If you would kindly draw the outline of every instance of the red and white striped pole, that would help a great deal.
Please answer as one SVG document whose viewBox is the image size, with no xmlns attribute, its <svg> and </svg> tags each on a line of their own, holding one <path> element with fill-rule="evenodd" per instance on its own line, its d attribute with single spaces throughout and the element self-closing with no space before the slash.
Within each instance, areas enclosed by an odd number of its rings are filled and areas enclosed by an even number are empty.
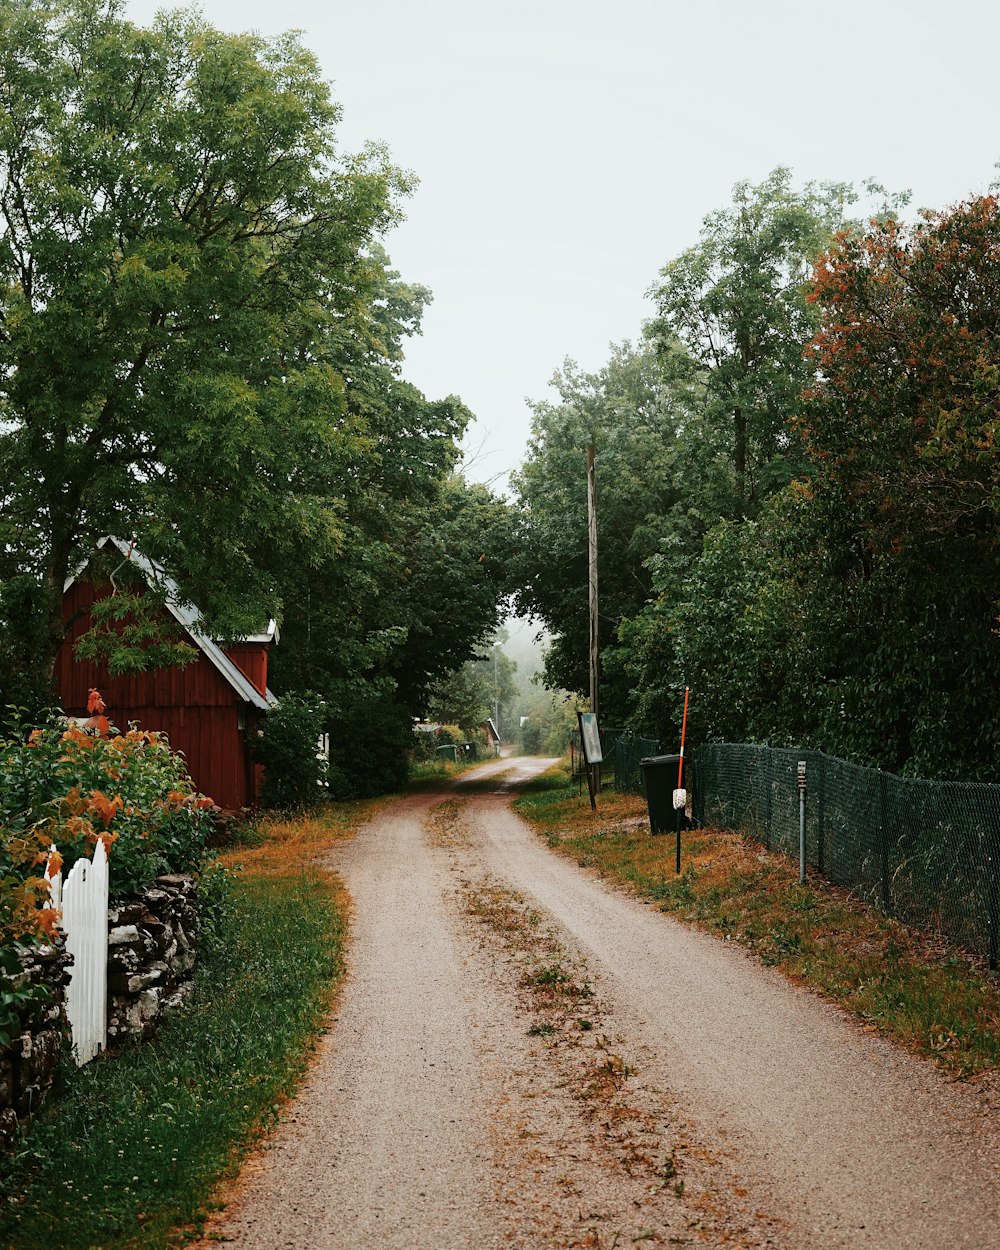
<svg viewBox="0 0 1000 1250">
<path fill-rule="evenodd" d="M 682 787 L 684 754 L 686 731 L 686 723 L 688 711 L 689 697 L 689 687 L 685 687 L 685 692 L 680 750 L 677 787 L 679 791 Z"/>
</svg>

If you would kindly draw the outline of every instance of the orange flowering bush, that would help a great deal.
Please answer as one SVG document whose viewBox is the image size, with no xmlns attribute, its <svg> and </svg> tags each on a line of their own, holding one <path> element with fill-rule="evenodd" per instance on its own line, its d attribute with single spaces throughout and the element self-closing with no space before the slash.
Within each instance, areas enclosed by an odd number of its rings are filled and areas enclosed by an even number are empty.
<svg viewBox="0 0 1000 1250">
<path fill-rule="evenodd" d="M 162 873 L 196 871 L 201 865 L 214 806 L 211 800 L 194 791 L 183 760 L 160 735 L 135 729 L 120 734 L 108 720 L 99 693 L 91 691 L 88 720 L 80 724 L 53 721 L 0 744 L 0 1048 L 6 1045 L 19 1029 L 22 1015 L 47 998 L 48 991 L 27 981 L 22 973 L 26 948 L 52 938 L 58 914 L 50 908 L 47 875 L 69 870 L 80 857 L 90 858 L 99 839 L 109 853 L 110 890 L 114 897 L 138 893 Z"/>
<path fill-rule="evenodd" d="M 51 937 L 55 927 L 56 911 L 45 906 L 49 897 L 49 887 L 45 876 L 49 845 L 38 832 L 16 833 L 0 827 L 0 1048 L 7 1046 L 20 1027 L 21 1013 L 47 1000 L 49 995 L 44 987 L 30 983 L 21 975 L 23 948 Z"/>
<path fill-rule="evenodd" d="M 171 750 L 163 735 L 133 728 L 120 734 L 107 719 L 103 703 L 95 690 L 91 696 L 89 721 L 78 723 L 53 722 L 33 729 L 27 737 L 0 743 L 0 825 L 9 829 L 9 836 L 28 833 L 56 846 L 67 871 L 80 857 L 90 857 L 99 839 L 109 853 L 110 890 L 113 896 L 131 895 L 148 886 L 161 873 L 197 871 L 201 863 L 214 803 L 194 791 L 182 757 Z"/>
</svg>

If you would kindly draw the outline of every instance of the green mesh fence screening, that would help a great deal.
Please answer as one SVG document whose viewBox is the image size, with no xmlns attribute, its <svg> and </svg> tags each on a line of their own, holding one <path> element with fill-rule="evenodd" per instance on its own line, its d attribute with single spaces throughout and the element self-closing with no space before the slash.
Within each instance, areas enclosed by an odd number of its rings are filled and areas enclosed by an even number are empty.
<svg viewBox="0 0 1000 1250">
<path fill-rule="evenodd" d="M 644 794 L 640 764 L 642 758 L 658 755 L 660 751 L 660 744 L 657 740 L 641 737 L 625 731 L 617 736 L 615 743 L 614 755 L 615 767 L 615 785 L 618 790 L 640 794 Z"/>
<path fill-rule="evenodd" d="M 806 862 L 829 879 L 907 923 L 937 931 L 967 949 L 985 956 L 996 968 L 1000 935 L 1000 785 L 930 781 L 906 778 L 849 763 L 819 752 L 739 744 L 709 744 L 695 748 L 694 817 L 699 824 L 744 830 L 771 849 L 799 858 L 798 762 L 806 764 Z"/>
<path fill-rule="evenodd" d="M 618 739 L 630 735 L 630 731 L 613 728 L 600 728 L 600 737 L 604 762 L 602 766 L 602 778 L 605 783 L 611 782 L 617 777 L 616 762 L 616 751 Z M 584 774 L 585 766 L 581 748 L 579 730 L 574 730 L 571 735 L 572 749 L 573 776 Z"/>
</svg>

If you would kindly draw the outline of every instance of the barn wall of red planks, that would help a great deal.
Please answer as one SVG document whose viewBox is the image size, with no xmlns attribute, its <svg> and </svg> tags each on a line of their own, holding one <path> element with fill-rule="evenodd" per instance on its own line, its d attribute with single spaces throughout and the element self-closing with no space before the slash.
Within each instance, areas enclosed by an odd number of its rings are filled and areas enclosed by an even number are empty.
<svg viewBox="0 0 1000 1250">
<path fill-rule="evenodd" d="M 189 665 L 112 677 L 104 665 L 76 659 L 72 645 L 90 626 L 90 609 L 95 597 L 91 583 L 78 579 L 67 592 L 64 601 L 64 620 L 69 628 L 55 667 L 56 691 L 67 715 L 85 716 L 90 688 L 100 689 L 110 720 L 124 731 L 133 721 L 140 728 L 166 733 L 173 749 L 183 753 L 196 788 L 228 811 L 253 806 L 259 797 L 260 769 L 250 760 L 250 739 L 259 729 L 260 712 L 242 699 L 216 667 L 201 651 Z M 244 643 L 226 652 L 263 696 L 266 689 L 267 643 Z"/>
</svg>

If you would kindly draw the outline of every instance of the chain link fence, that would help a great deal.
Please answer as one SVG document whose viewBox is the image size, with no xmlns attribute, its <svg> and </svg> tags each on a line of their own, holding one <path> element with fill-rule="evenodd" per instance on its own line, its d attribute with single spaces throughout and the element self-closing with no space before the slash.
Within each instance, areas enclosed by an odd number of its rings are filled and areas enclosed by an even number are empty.
<svg viewBox="0 0 1000 1250">
<path fill-rule="evenodd" d="M 806 862 L 832 881 L 905 922 L 935 931 L 997 965 L 1000 936 L 1000 785 L 932 781 L 904 778 L 811 751 L 740 744 L 707 744 L 693 750 L 696 776 L 694 817 L 698 824 L 745 830 L 770 849 L 799 857 L 798 764 L 806 763 Z"/>
<path fill-rule="evenodd" d="M 659 753 L 660 745 L 658 741 L 637 736 L 630 730 L 602 728 L 600 732 L 603 760 L 601 771 L 603 784 L 613 784 L 616 789 L 644 795 L 639 762 L 642 758 Z M 586 772 L 581 748 L 579 730 L 574 730 L 571 737 L 572 776 L 581 778 Z"/>
<path fill-rule="evenodd" d="M 617 790 L 644 795 L 643 781 L 640 766 L 641 759 L 660 754 L 660 741 L 635 735 L 627 731 L 619 734 L 614 743 L 615 783 Z"/>
</svg>

